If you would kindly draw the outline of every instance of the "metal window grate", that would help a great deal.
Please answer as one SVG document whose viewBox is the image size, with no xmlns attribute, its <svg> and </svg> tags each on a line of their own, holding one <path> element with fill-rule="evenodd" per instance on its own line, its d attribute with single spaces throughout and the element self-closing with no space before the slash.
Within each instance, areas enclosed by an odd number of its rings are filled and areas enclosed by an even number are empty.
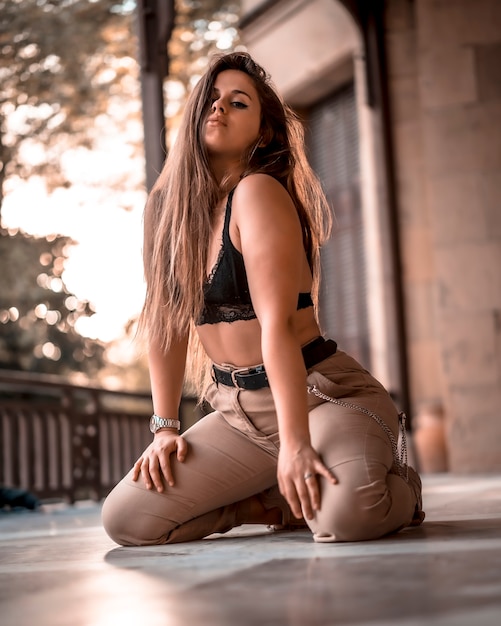
<svg viewBox="0 0 501 626">
<path fill-rule="evenodd" d="M 335 338 L 341 349 L 346 350 L 368 368 L 370 359 L 367 313 L 366 267 L 364 240 L 364 229 L 361 210 L 358 128 L 354 85 L 350 84 L 312 107 L 309 112 L 309 155 L 311 164 L 321 181 L 335 215 L 335 226 L 331 237 L 322 250 L 322 279 L 320 289 L 320 321 L 324 332 Z"/>
<path fill-rule="evenodd" d="M 152 438 L 147 424 L 152 411 L 150 393 L 113 391 L 98 388 L 73 385 L 54 377 L 2 370 L 0 374 L 0 486 L 24 489 L 32 492 L 41 500 L 61 499 L 71 502 L 84 499 L 101 499 L 128 471 Z M 183 427 L 188 427 L 202 416 L 194 398 L 183 397 L 180 410 Z"/>
</svg>

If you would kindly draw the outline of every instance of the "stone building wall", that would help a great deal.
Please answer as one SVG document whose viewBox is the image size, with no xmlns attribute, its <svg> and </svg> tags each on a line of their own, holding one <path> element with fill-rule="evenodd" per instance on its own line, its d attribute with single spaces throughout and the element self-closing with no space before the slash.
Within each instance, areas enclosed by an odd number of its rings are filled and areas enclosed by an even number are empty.
<svg viewBox="0 0 501 626">
<path fill-rule="evenodd" d="M 362 35 L 354 20 L 342 4 L 333 0 L 279 0 L 270 3 L 257 0 L 243 0 L 243 41 L 256 60 L 262 63 L 289 104 L 300 110 L 317 103 L 320 99 L 352 81 L 355 86 L 360 144 L 359 148 L 362 206 L 365 228 L 369 306 L 368 321 L 371 340 L 370 351 L 371 369 L 381 382 L 401 398 L 402 378 L 399 366 L 399 340 L 395 316 L 394 269 L 388 252 L 390 248 L 388 217 L 385 211 L 387 192 L 385 188 L 384 162 L 382 157 L 381 120 L 368 105 L 367 83 L 363 57 Z M 250 15 L 256 16 L 247 25 L 246 18 Z"/>
<path fill-rule="evenodd" d="M 418 415 L 442 408 L 446 419 L 449 468 L 457 472 L 481 472 L 501 469 L 501 411 L 501 70 L 501 3 L 496 0 L 451 0 L 447 2 L 431 0 L 389 0 L 385 20 L 397 187 L 400 220 L 408 338 L 411 390 Z"/>
<path fill-rule="evenodd" d="M 445 422 L 447 466 L 450 471 L 469 473 L 501 470 L 501 151 L 501 2 L 497 0 L 387 0 L 384 4 L 384 37 L 388 67 L 386 78 L 390 101 L 390 132 L 393 150 L 406 327 L 406 345 L 412 411 L 417 423 L 431 419 Z M 391 334 L 391 298 L 387 290 L 392 278 L 384 255 L 387 216 L 380 147 L 382 134 L 381 119 L 364 104 L 364 71 L 355 24 L 339 0 L 298 0 L 270 2 L 243 0 L 244 16 L 258 9 L 259 18 L 243 31 L 244 44 L 271 73 L 292 104 L 307 105 L 300 97 L 318 98 L 351 75 L 360 94 L 360 116 L 364 209 L 370 230 L 367 248 L 373 288 L 369 303 L 372 313 L 376 373 L 387 386 L 395 377 L 395 336 Z"/>
</svg>

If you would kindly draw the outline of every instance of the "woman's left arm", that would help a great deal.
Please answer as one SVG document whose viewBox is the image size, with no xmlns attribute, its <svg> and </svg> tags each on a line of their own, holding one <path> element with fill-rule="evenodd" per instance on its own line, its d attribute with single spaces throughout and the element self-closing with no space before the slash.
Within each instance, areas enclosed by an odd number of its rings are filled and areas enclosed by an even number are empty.
<svg viewBox="0 0 501 626">
<path fill-rule="evenodd" d="M 306 383 L 306 371 L 298 338 L 295 334 L 293 320 L 296 313 L 304 260 L 304 253 L 301 228 L 296 210 L 288 193 L 278 181 L 266 175 L 256 174 L 243 179 L 235 191 L 233 203 L 234 216 L 246 268 L 253 306 L 261 327 L 261 344 L 263 358 L 276 408 L 280 439 L 280 450 L 277 475 L 281 493 L 285 496 L 295 516 L 311 519 L 320 506 L 320 496 L 316 474 L 324 475 L 330 482 L 337 482 L 310 444 Z M 305 475 L 313 474 L 314 478 L 305 481 Z"/>
</svg>

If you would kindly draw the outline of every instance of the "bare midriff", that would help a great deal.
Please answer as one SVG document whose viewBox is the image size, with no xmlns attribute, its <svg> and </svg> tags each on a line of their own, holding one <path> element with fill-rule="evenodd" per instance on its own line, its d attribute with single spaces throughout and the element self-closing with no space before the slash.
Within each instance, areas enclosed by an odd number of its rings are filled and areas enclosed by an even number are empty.
<svg viewBox="0 0 501 626">
<path fill-rule="evenodd" d="M 217 364 L 229 364 L 239 367 L 248 367 L 262 363 L 263 359 L 261 349 L 261 328 L 258 319 L 244 321 L 236 321 L 229 323 L 207 324 L 197 327 L 199 337 L 210 359 Z M 300 346 L 304 345 L 321 334 L 315 319 L 313 307 L 296 311 L 293 317 L 293 331 Z"/>
</svg>

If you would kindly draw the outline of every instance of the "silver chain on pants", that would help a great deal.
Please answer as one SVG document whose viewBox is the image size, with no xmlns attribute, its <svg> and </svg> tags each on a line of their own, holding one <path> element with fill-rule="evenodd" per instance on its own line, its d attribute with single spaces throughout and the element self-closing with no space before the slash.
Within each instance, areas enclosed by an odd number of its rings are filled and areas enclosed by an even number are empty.
<svg viewBox="0 0 501 626">
<path fill-rule="evenodd" d="M 321 399 L 343 407 L 358 411 L 374 419 L 386 434 L 390 442 L 393 454 L 395 466 L 398 474 L 408 482 L 408 469 L 407 448 L 406 431 L 405 426 L 406 416 L 404 412 L 400 412 L 398 416 L 400 436 L 401 441 L 400 450 L 396 439 L 391 430 L 381 417 L 372 411 L 364 407 L 329 396 L 318 390 L 315 385 L 309 385 L 307 389 L 309 393 L 314 395 Z"/>
</svg>

